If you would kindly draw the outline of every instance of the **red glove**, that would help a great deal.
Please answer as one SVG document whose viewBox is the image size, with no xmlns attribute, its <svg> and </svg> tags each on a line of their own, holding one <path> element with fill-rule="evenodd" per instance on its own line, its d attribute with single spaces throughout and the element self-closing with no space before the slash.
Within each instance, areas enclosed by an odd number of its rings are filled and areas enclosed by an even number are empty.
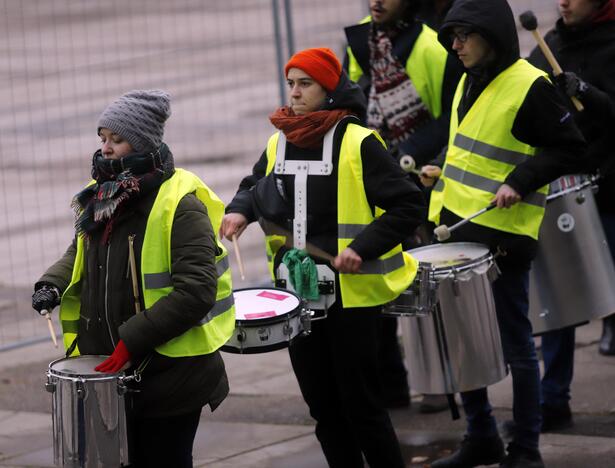
<svg viewBox="0 0 615 468">
<path fill-rule="evenodd" d="M 131 356 L 124 343 L 122 339 L 118 343 L 111 356 L 97 366 L 93 370 L 105 373 L 115 373 L 122 369 L 123 366 L 130 360 Z"/>
</svg>

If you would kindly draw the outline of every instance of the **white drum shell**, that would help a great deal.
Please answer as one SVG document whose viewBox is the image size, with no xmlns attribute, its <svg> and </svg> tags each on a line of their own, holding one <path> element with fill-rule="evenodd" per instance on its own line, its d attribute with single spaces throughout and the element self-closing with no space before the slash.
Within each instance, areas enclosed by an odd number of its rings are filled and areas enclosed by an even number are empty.
<svg viewBox="0 0 615 468">
<path fill-rule="evenodd" d="M 574 325 L 582 324 L 615 313 L 615 269 L 599 216 L 591 186 L 586 186 L 549 198 L 539 237 L 538 252 L 533 264 L 530 276 L 530 314 L 534 335 Z"/>
<path fill-rule="evenodd" d="M 115 468 L 129 465 L 124 390 L 119 374 L 97 374 L 93 368 L 104 360 L 107 356 L 80 356 L 67 359 L 77 360 L 91 368 L 90 375 L 79 376 L 75 374 L 70 375 L 55 368 L 67 360 L 62 358 L 49 364 L 47 389 L 52 393 L 52 408 L 54 463 L 58 466 L 69 468 Z"/>
<path fill-rule="evenodd" d="M 482 246 L 488 254 L 482 258 L 468 262 L 463 271 L 452 274 L 443 274 L 443 269 L 436 268 L 437 294 L 438 303 L 432 314 L 426 316 L 404 317 L 400 321 L 410 384 L 413 389 L 423 394 L 449 394 L 481 388 L 495 383 L 506 377 L 507 369 L 504 360 L 491 283 L 497 275 L 497 269 L 486 247 Z M 474 248 L 481 244 L 465 243 L 442 244 L 462 248 Z M 439 248 L 435 245 L 421 248 Z"/>
</svg>

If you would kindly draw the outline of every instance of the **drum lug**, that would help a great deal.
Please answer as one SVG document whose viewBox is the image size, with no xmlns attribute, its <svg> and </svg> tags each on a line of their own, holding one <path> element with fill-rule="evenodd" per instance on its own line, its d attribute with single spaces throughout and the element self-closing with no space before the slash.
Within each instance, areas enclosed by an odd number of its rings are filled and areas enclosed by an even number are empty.
<svg viewBox="0 0 615 468">
<path fill-rule="evenodd" d="M 459 281 L 455 278 L 452 283 L 453 291 L 454 295 L 458 297 L 460 294 L 461 293 L 459 285 Z"/>
<path fill-rule="evenodd" d="M 294 329 L 291 325 L 289 319 L 287 318 L 283 328 L 283 333 L 289 337 L 292 336 Z"/>
<path fill-rule="evenodd" d="M 579 192 L 581 193 L 578 193 L 575 199 L 577 203 L 577 204 L 581 204 L 585 203 L 586 199 L 585 195 L 583 192 Z"/>
<path fill-rule="evenodd" d="M 119 379 L 117 387 L 117 391 L 119 396 L 121 396 L 125 395 L 128 391 L 128 389 L 126 385 L 125 384 L 123 379 Z"/>
<path fill-rule="evenodd" d="M 311 317 L 314 313 L 310 310 L 302 309 L 300 317 L 300 321 L 302 328 L 302 333 L 303 335 L 307 335 L 311 333 Z"/>
<path fill-rule="evenodd" d="M 48 372 L 47 375 L 47 382 L 45 383 L 45 387 L 46 391 L 50 393 L 54 393 L 56 389 L 56 383 L 55 383 L 51 380 L 51 376 Z"/>
<path fill-rule="evenodd" d="M 82 399 L 86 397 L 86 392 L 84 382 L 83 380 L 77 380 L 75 385 L 76 391 L 78 398 Z"/>
</svg>

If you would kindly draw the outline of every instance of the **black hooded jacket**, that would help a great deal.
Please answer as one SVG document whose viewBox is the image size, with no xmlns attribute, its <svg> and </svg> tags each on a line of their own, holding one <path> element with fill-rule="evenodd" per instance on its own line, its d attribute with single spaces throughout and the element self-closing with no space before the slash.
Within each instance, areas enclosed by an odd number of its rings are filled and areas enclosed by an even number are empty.
<svg viewBox="0 0 615 468">
<path fill-rule="evenodd" d="M 421 190 L 409 179 L 375 136 L 369 136 L 362 142 L 361 153 L 364 187 L 370 206 L 383 208 L 387 212 L 365 228 L 349 246 L 365 261 L 377 258 L 407 238 L 426 217 L 426 206 Z M 361 124 L 357 118 L 350 117 L 343 120 L 337 127 L 333 141 L 333 173 L 329 176 L 309 176 L 307 184 L 307 241 L 332 255 L 337 255 L 337 172 L 341 142 L 349 123 Z M 265 177 L 267 158 L 265 150 L 253 168 L 252 174 L 243 179 L 235 196 L 226 209 L 226 213 L 242 213 L 251 223 L 264 214 L 259 206 L 269 207 L 271 200 L 258 197 L 254 188 L 258 181 Z M 365 111 L 365 97 L 358 85 L 350 81 L 344 71 L 335 90 L 327 95 L 323 110 L 348 109 L 359 115 Z M 276 219 L 265 218 L 291 231 L 294 206 L 294 175 L 276 175 L 272 173 L 268 176 L 274 178 L 276 188 L 284 194 L 283 208 Z M 322 160 L 322 147 L 315 149 L 304 149 L 287 142 L 286 155 L 287 160 Z"/>
<path fill-rule="evenodd" d="M 509 174 L 505 182 L 523 196 L 533 191 L 563 175 L 581 171 L 584 166 L 582 156 L 585 146 L 584 140 L 556 89 L 547 79 L 540 78 L 533 83 L 517 113 L 511 132 L 515 138 L 538 149 L 535 156 L 520 164 Z M 514 17 L 507 0 L 457 0 L 450 9 L 439 32 L 439 40 L 450 53 L 457 54 L 452 48 L 452 32 L 454 27 L 463 27 L 479 33 L 494 48 L 495 58 L 489 63 L 468 69 L 463 96 L 457 111 L 460 122 L 481 93 L 494 78 L 520 59 L 518 39 Z M 535 241 L 527 236 L 509 234 L 472 223 L 468 223 L 453 235 L 454 240 L 472 240 L 487 243 L 492 249 L 499 246 L 509 252 L 509 259 L 528 268 L 536 248 Z M 449 225 L 460 220 L 457 216 L 443 208 L 441 222 Z"/>
<path fill-rule="evenodd" d="M 613 149 L 612 132 L 615 127 L 615 20 L 606 21 L 595 24 L 592 23 L 577 27 L 567 27 L 560 18 L 553 29 L 546 34 L 545 41 L 550 47 L 563 70 L 573 72 L 588 84 L 588 89 L 580 99 L 585 108 L 581 113 L 575 110 L 567 96 L 563 97 L 588 144 L 586 156 L 589 172 L 599 168 L 603 177 L 599 183 L 599 190 L 596 196 L 599 209 L 605 212 L 615 213 L 615 150 Z M 546 71 L 553 71 L 539 48 L 535 48 L 527 59 L 534 65 Z"/>
</svg>

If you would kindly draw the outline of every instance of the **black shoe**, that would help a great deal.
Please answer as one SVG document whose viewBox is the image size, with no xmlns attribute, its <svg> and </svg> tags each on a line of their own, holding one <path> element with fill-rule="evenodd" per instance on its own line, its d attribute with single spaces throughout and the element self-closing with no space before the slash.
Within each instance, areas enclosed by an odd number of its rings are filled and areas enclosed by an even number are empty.
<svg viewBox="0 0 615 468">
<path fill-rule="evenodd" d="M 507 448 L 508 453 L 500 464 L 500 468 L 544 468 L 545 466 L 539 451 L 536 449 L 531 449 L 520 446 L 514 443 L 510 443 Z"/>
<path fill-rule="evenodd" d="M 505 455 L 504 444 L 498 435 L 490 437 L 471 437 L 466 435 L 461 443 L 460 448 L 448 457 L 442 458 L 431 463 L 431 468 L 471 468 L 476 466 L 493 464 L 502 461 Z"/>
<path fill-rule="evenodd" d="M 541 432 L 548 432 L 557 431 L 569 428 L 573 425 L 572 415 L 570 407 L 568 404 L 561 406 L 552 406 L 544 404 L 541 406 L 542 412 L 542 423 Z"/>
<path fill-rule="evenodd" d="M 611 315 L 603 319 L 603 328 L 602 333 L 599 344 L 599 353 L 606 356 L 611 356 L 615 355 L 615 315 Z"/>
</svg>

